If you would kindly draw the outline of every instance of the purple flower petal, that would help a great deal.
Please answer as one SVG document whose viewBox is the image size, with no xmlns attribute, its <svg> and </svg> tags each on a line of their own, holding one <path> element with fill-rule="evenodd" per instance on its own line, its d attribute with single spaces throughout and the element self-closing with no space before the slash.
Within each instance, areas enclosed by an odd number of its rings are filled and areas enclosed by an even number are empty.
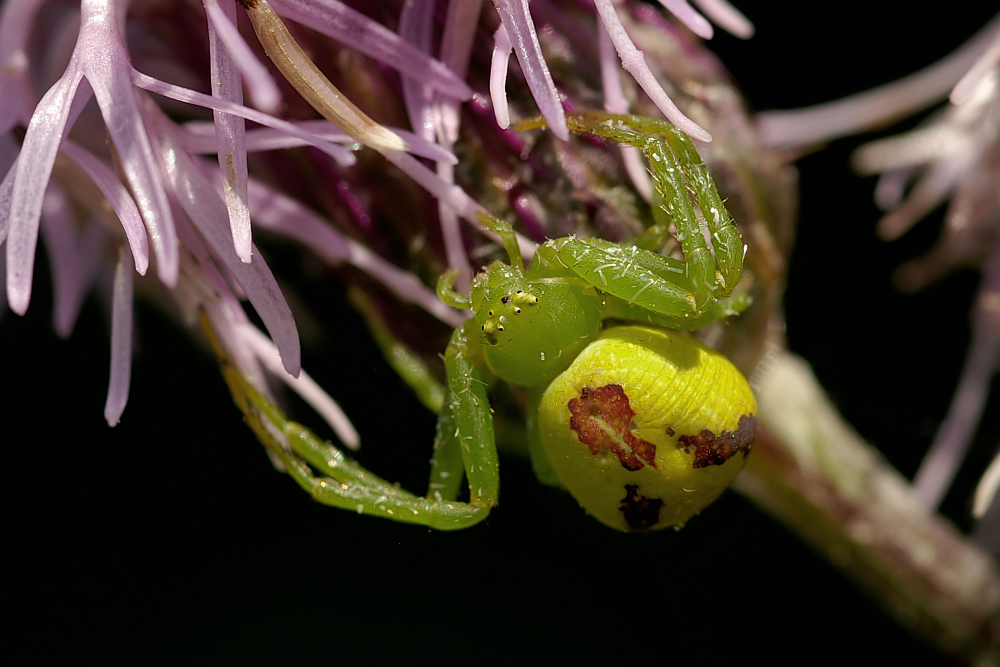
<svg viewBox="0 0 1000 667">
<path fill-rule="evenodd" d="M 248 323 L 236 328 L 243 342 L 251 348 L 257 358 L 264 366 L 298 394 L 321 415 L 334 431 L 339 439 L 349 449 L 358 451 L 360 444 L 360 437 L 347 416 L 336 402 L 303 370 L 296 378 L 284 371 L 278 351 L 272 342 L 255 327 Z"/>
<path fill-rule="evenodd" d="M 249 187 L 250 202 L 254 211 L 254 221 L 256 225 L 300 242 L 331 264 L 346 262 L 358 268 L 383 284 L 401 299 L 415 304 L 452 327 L 461 326 L 465 319 L 462 314 L 447 306 L 413 274 L 397 267 L 363 245 L 339 233 L 327 222 L 310 209 L 291 198 L 271 189 L 259 182 L 251 179 Z"/>
<path fill-rule="evenodd" d="M 711 39 L 713 36 L 713 29 L 709 21 L 688 4 L 687 0 L 659 0 L 661 4 L 694 33 L 704 39 Z"/>
<path fill-rule="evenodd" d="M 439 201 L 451 207 L 460 216 L 470 222 L 489 237 L 497 239 L 496 235 L 485 230 L 478 216 L 486 210 L 458 186 L 448 182 L 429 169 L 407 153 L 386 151 L 382 153 L 385 158 L 405 173 Z M 519 234 L 516 235 L 523 258 L 528 261 L 533 257 L 538 245 Z"/>
<path fill-rule="evenodd" d="M 559 95 L 541 51 L 534 25 L 529 12 L 528 0 L 494 0 L 498 13 L 517 54 L 519 62 L 529 88 L 543 116 L 554 134 L 564 140 L 568 140 L 569 133 Z"/>
<path fill-rule="evenodd" d="M 215 110 L 223 111 L 287 133 L 292 136 L 298 137 L 332 157 L 342 166 L 350 166 L 356 163 L 353 154 L 343 148 L 299 128 L 294 124 L 280 120 L 258 111 L 223 100 L 219 100 L 192 90 L 164 82 L 132 69 L 132 80 L 136 86 L 175 100 Z"/>
<path fill-rule="evenodd" d="M 2 245 L 6 239 L 9 231 L 10 213 L 12 195 L 15 178 L 17 170 L 17 160 L 15 159 L 0 185 L 0 245 Z M 3 257 L 6 257 L 6 252 L 0 252 Z M 4 271 L 4 281 L 6 281 L 6 271 Z"/>
<path fill-rule="evenodd" d="M 62 152 L 76 163 L 87 174 L 108 200 L 119 218 L 130 246 L 137 272 L 141 275 L 145 275 L 149 262 L 149 252 L 146 233 L 141 216 L 132 198 L 111 167 L 74 143 L 66 139 L 62 145 Z"/>
<path fill-rule="evenodd" d="M 472 96 L 471 88 L 443 64 L 405 41 L 392 31 L 336 0 L 276 0 L 272 4 L 278 14 L 285 16 L 392 67 L 402 73 L 416 78 L 427 83 L 443 94 L 462 100 L 469 100 Z"/>
<path fill-rule="evenodd" d="M 423 79 L 404 74 L 402 78 L 404 102 L 414 133 L 428 141 L 433 141 L 435 136 L 434 117 L 432 106 L 434 97 L 433 87 L 427 84 Z M 428 53 L 431 47 L 434 5 L 433 0 L 412 0 L 403 4 L 399 22 L 399 33 L 401 38 L 423 52 Z"/>
<path fill-rule="evenodd" d="M 112 428 L 118 423 L 127 402 L 130 380 L 132 346 L 133 308 L 133 279 L 134 269 L 131 253 L 121 246 L 114 276 L 110 371 L 109 386 L 104 412 L 104 417 Z"/>
<path fill-rule="evenodd" d="M 224 192 L 234 247 L 237 254 L 244 263 L 251 263 L 252 234 L 247 198 L 247 153 L 245 143 L 245 121 L 240 117 L 214 110 L 215 132 L 218 148 L 218 160 L 222 177 L 225 184 Z M 240 75 L 222 44 L 213 23 L 209 22 L 209 37 L 211 68 L 212 97 L 242 105 L 243 100 L 242 85 Z M 235 2 L 231 0 L 220 0 L 221 6 L 213 0 L 206 0 L 206 9 L 213 8 L 220 16 L 219 23 L 236 20 Z"/>
<path fill-rule="evenodd" d="M 260 128 L 247 131 L 245 138 L 246 151 L 251 152 L 273 150 L 310 145 L 314 143 L 292 135 L 284 131 L 268 128 Z M 388 127 L 405 140 L 412 154 L 438 162 L 458 164 L 457 157 L 445 147 L 428 141 L 410 132 L 396 128 Z M 212 133 L 207 132 L 205 124 L 196 121 L 184 124 L 186 132 L 182 140 L 186 151 L 193 153 L 217 153 L 219 149 L 214 133 L 214 125 L 208 127 Z M 321 140 L 344 144 L 355 144 L 356 140 L 348 135 L 328 121 L 324 120 L 294 121 L 293 125 Z"/>
<path fill-rule="evenodd" d="M 497 125 L 502 129 L 507 129 L 510 125 L 509 109 L 506 94 L 506 82 L 510 56 L 512 52 L 512 44 L 506 28 L 501 24 L 494 33 L 494 46 L 491 63 L 490 86 L 490 94 Z"/>
<path fill-rule="evenodd" d="M 1000 248 L 995 247 L 985 269 L 973 315 L 973 334 L 969 352 L 956 390 L 947 414 L 939 429 L 931 448 L 925 456 L 914 479 L 914 492 L 926 507 L 935 508 L 940 504 L 972 442 L 976 427 L 982 416 L 1000 349 Z"/>
<path fill-rule="evenodd" d="M 78 233 L 79 225 L 73 210 L 73 204 L 59 186 L 52 183 L 47 190 L 41 214 L 41 232 L 44 238 L 52 275 L 54 299 L 53 314 L 53 325 L 58 335 L 69 338 L 86 294 L 91 286 L 101 260 L 109 235 L 99 223 L 90 222 Z"/>
<path fill-rule="evenodd" d="M 738 10 L 726 0 L 694 0 L 706 15 L 717 25 L 736 37 L 743 39 L 749 39 L 754 35 L 755 29 L 753 24 Z"/>
<path fill-rule="evenodd" d="M 464 0 L 449 3 L 441 43 L 441 61 L 459 77 L 464 79 L 467 74 L 482 6 L 482 0 Z M 460 118 L 460 106 L 456 98 L 440 100 L 440 115 L 439 130 L 443 135 L 440 140 L 450 148 L 457 141 Z"/>
<path fill-rule="evenodd" d="M 605 108 L 612 113 L 625 114 L 629 113 L 629 106 L 622 87 L 620 63 L 613 44 L 603 23 L 598 23 L 598 43 L 600 64 L 605 102 Z M 619 148 L 625 168 L 636 190 L 645 201 L 652 201 L 652 183 L 638 148 L 622 144 Z"/>
<path fill-rule="evenodd" d="M 210 43 L 217 39 L 223 43 L 228 54 L 246 83 L 251 98 L 258 109 L 271 114 L 278 112 L 282 101 L 281 93 L 267 68 L 255 55 L 249 46 L 243 39 L 236 26 L 236 12 L 234 0 L 204 0 L 204 5 L 209 21 Z"/>
<path fill-rule="evenodd" d="M 163 283 L 171 287 L 177 283 L 178 251 L 176 234 L 166 197 L 153 156 L 153 148 L 144 126 L 135 91 L 131 82 L 131 67 L 115 14 L 115 3 L 111 0 L 83 0 L 80 35 L 77 45 L 81 65 L 94 91 L 121 167 L 145 223 L 157 262 L 157 273 Z"/>
<path fill-rule="evenodd" d="M 36 99 L 28 77 L 27 43 L 31 33 L 35 16 L 43 0 L 7 0 L 0 9 L 0 88 L 3 92 L 4 99 L 0 105 L 0 134 L 5 134 L 17 123 L 27 124 Z"/>
<path fill-rule="evenodd" d="M 162 138 L 159 157 L 177 200 L 226 268 L 230 271 L 253 305 L 281 353 L 284 368 L 295 377 L 300 371 L 300 344 L 294 318 L 270 270 L 254 247 L 253 252 L 255 259 L 249 264 L 243 263 L 235 252 L 226 220 L 225 204 L 191 158 L 182 148 L 175 135 L 180 131 L 152 103 L 147 108 L 151 122 L 159 129 Z"/>
<path fill-rule="evenodd" d="M 622 62 L 624 69 L 629 72 L 669 121 L 695 139 L 709 143 L 712 139 L 710 134 L 680 111 L 659 84 L 646 64 L 642 52 L 637 49 L 622 24 L 611 0 L 594 0 L 598 12 Z"/>
<path fill-rule="evenodd" d="M 779 148 L 817 144 L 838 137 L 883 125 L 926 107 L 944 98 L 990 47 L 1000 34 L 1000 16 L 994 18 L 959 48 L 941 60 L 915 73 L 888 84 L 835 101 L 801 109 L 763 112 L 757 115 L 758 130 L 763 140 L 772 146 Z"/>
<path fill-rule="evenodd" d="M 31 296 L 33 268 L 40 213 L 44 195 L 59 146 L 63 136 L 77 90 L 83 77 L 78 58 L 74 54 L 64 74 L 44 95 L 29 123 L 15 171 L 10 202 L 7 245 L 7 295 L 10 309 L 22 315 L 26 312 Z"/>
</svg>

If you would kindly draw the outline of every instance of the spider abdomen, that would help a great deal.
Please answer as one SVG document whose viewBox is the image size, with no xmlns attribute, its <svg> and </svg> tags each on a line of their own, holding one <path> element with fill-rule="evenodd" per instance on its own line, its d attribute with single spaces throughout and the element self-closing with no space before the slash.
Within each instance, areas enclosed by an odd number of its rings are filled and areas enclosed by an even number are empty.
<svg viewBox="0 0 1000 667">
<path fill-rule="evenodd" d="M 544 392 L 539 409 L 540 438 L 550 462 L 560 480 L 588 512 L 607 525 L 625 531 L 647 530 L 682 524 L 714 500 L 742 470 L 754 436 L 757 410 L 753 394 L 744 377 L 725 357 L 680 332 L 645 326 L 618 326 L 606 331 L 580 353 L 571 366 L 554 380 Z"/>
</svg>

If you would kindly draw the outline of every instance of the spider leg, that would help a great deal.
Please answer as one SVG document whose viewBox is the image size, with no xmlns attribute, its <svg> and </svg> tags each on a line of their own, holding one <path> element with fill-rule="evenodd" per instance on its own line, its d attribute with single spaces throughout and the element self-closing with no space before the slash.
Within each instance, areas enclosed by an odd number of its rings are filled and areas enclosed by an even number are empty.
<svg viewBox="0 0 1000 667">
<path fill-rule="evenodd" d="M 445 353 L 445 366 L 448 379 L 447 393 L 439 419 L 429 487 L 429 497 L 448 501 L 457 498 L 463 470 L 469 484 L 471 505 L 487 511 L 499 500 L 499 466 L 486 383 L 474 364 L 470 354 L 470 344 L 464 328 L 457 328 Z"/>
<path fill-rule="evenodd" d="M 574 115 L 568 121 L 573 132 L 586 132 L 639 148 L 646 158 L 655 189 L 653 214 L 659 226 L 667 227 L 672 220 L 685 257 L 685 275 L 690 284 L 696 312 L 710 307 L 715 298 L 726 295 L 738 284 L 742 271 L 744 245 L 715 186 L 691 139 L 674 127 L 660 121 L 630 116 L 588 112 Z M 709 247 L 694 207 L 695 202 L 701 212 L 713 244 Z"/>
<path fill-rule="evenodd" d="M 223 376 L 237 405 L 244 414 L 245 421 L 268 451 L 280 462 L 291 477 L 317 501 L 327 505 L 402 522 L 418 524 L 442 530 L 451 530 L 469 527 L 485 519 L 490 508 L 466 503 L 440 501 L 416 496 L 372 474 L 330 443 L 324 442 L 303 425 L 290 421 L 272 401 L 258 391 L 245 377 L 222 346 L 208 322 L 204 316 L 201 324 L 219 361 Z"/>
</svg>

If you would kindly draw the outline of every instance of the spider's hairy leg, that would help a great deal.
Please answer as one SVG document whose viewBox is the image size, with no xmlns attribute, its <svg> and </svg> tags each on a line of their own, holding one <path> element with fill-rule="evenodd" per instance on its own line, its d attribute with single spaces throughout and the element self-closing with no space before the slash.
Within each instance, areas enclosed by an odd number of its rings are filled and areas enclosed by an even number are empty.
<svg viewBox="0 0 1000 667">
<path fill-rule="evenodd" d="M 654 184 L 654 218 L 660 224 L 665 224 L 664 213 L 674 222 L 677 237 L 684 254 L 687 278 L 691 281 L 697 314 L 703 312 L 712 302 L 718 291 L 715 260 L 706 243 L 684 180 L 681 166 L 669 145 L 665 141 L 647 139 L 641 149 L 648 162 L 648 168 Z"/>
<path fill-rule="evenodd" d="M 666 134 L 667 141 L 681 165 L 707 224 L 718 264 L 721 271 L 722 285 L 721 294 L 728 294 L 740 280 L 743 266 L 744 244 L 706 166 L 702 160 L 691 139 L 675 128 Z"/>
<path fill-rule="evenodd" d="M 693 331 L 713 322 L 738 315 L 749 307 L 751 300 L 747 293 L 742 292 L 717 299 L 713 304 L 698 317 L 690 320 L 679 321 L 675 318 L 631 304 L 621 299 L 609 299 L 605 306 L 605 317 L 631 322 L 640 322 L 668 328 L 688 330 Z"/>
<path fill-rule="evenodd" d="M 499 501 L 499 466 L 486 383 L 477 368 L 470 353 L 470 341 L 464 328 L 457 328 L 445 353 L 445 365 L 448 381 L 446 398 L 439 418 L 429 486 L 428 498 L 450 501 L 457 497 L 463 472 L 467 478 L 470 492 L 470 504 L 487 512 Z"/>
<path fill-rule="evenodd" d="M 201 316 L 202 328 L 219 361 L 222 373 L 235 402 L 244 415 L 245 421 L 268 451 L 280 461 L 290 476 L 317 501 L 324 504 L 369 515 L 446 530 L 466 528 L 483 520 L 488 514 L 488 509 L 462 503 L 431 500 L 414 495 L 374 475 L 345 455 L 330 443 L 322 441 L 306 427 L 287 419 L 280 409 L 247 380 L 220 343 L 206 315 Z"/>
<path fill-rule="evenodd" d="M 510 266 L 519 271 L 523 274 L 525 270 L 521 252 L 514 232 L 510 224 L 501 219 L 484 212 L 479 212 L 479 220 L 485 227 L 499 236 L 508 255 Z"/>
<path fill-rule="evenodd" d="M 634 246 L 627 246 L 596 239 L 581 239 L 566 237 L 547 242 L 540 247 L 532 266 L 532 277 L 546 277 L 571 271 L 602 293 L 615 298 L 604 299 L 604 317 L 642 321 L 677 329 L 693 329 L 701 326 L 704 312 L 711 309 L 711 304 L 700 310 L 696 308 L 695 286 L 688 276 L 685 263 L 675 259 L 661 256 Z"/>
<path fill-rule="evenodd" d="M 654 217 L 659 225 L 666 227 L 672 219 L 687 262 L 687 275 L 693 284 L 696 307 L 699 311 L 710 306 L 714 298 L 728 294 L 738 282 L 742 273 L 743 243 L 707 169 L 690 138 L 672 125 L 654 119 L 597 112 L 574 114 L 568 120 L 571 131 L 589 133 L 639 148 L 645 156 L 655 186 Z M 715 252 L 708 247 L 693 205 L 696 201 L 705 219 Z M 716 260 L 720 269 L 717 283 Z"/>
<path fill-rule="evenodd" d="M 469 297 L 458 292 L 454 288 L 455 281 L 460 273 L 460 270 L 456 268 L 451 268 L 441 275 L 436 286 L 436 292 L 439 299 L 449 306 L 459 309 L 466 309 L 470 307 L 471 303 Z"/>
</svg>

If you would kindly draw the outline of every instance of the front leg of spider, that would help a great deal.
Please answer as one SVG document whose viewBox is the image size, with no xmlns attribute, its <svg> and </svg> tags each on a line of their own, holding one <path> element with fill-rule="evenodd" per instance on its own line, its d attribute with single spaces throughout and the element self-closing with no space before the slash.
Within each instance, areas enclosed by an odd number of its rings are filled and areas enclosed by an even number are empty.
<svg viewBox="0 0 1000 667">
<path fill-rule="evenodd" d="M 471 505 L 487 510 L 498 503 L 499 495 L 499 476 L 498 459 L 486 383 L 473 361 L 476 352 L 471 348 L 466 328 L 455 329 L 445 355 L 445 366 L 448 380 L 445 400 L 438 422 L 431 468 L 428 499 L 454 501 L 459 493 L 463 473 L 468 481 Z"/>
</svg>

